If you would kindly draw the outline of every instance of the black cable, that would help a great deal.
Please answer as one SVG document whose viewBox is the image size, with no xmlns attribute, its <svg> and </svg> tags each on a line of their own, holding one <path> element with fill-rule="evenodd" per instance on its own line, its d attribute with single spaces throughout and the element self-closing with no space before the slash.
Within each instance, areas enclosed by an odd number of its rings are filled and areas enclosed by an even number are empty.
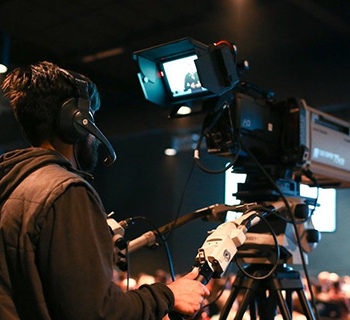
<svg viewBox="0 0 350 320">
<path fill-rule="evenodd" d="M 240 271 L 246 276 L 255 280 L 262 280 L 267 278 L 271 276 L 275 271 L 279 264 L 278 263 L 280 259 L 280 248 L 277 237 L 271 225 L 265 217 L 259 215 L 255 215 L 252 217 L 259 217 L 267 226 L 270 231 L 270 232 L 273 237 L 275 243 L 276 251 L 276 257 L 275 262 L 273 266 L 269 272 L 262 276 L 255 276 L 250 274 L 239 264 L 238 260 L 237 255 L 234 256 L 235 260 L 235 262 Z"/>
<path fill-rule="evenodd" d="M 206 308 L 214 303 L 218 301 L 218 300 L 222 295 L 226 288 L 226 286 L 230 279 L 228 274 L 228 276 L 226 278 L 225 282 L 222 289 L 219 292 L 215 298 L 210 301 L 208 301 L 208 303 L 204 305 L 198 310 L 197 314 L 201 314 L 204 310 Z"/>
<path fill-rule="evenodd" d="M 170 274 L 173 282 L 174 280 L 175 282 L 175 273 L 174 269 L 173 262 L 169 246 L 168 247 L 168 243 L 164 236 L 160 235 L 160 239 L 161 238 L 166 250 L 167 258 L 169 266 Z"/>
<path fill-rule="evenodd" d="M 288 202 L 286 198 L 280 189 L 273 180 L 271 176 L 269 174 L 256 158 L 251 151 L 243 146 L 242 145 L 243 150 L 247 152 L 247 153 L 253 160 L 257 166 L 262 172 L 269 181 L 271 184 L 280 195 L 282 199 L 286 206 L 288 213 L 290 216 L 291 222 L 293 225 L 296 238 L 302 262 L 302 264 L 305 275 L 310 293 L 312 306 L 314 310 L 317 319 L 319 319 L 319 317 L 315 303 L 315 300 L 311 285 L 311 282 L 309 277 L 303 252 L 301 244 L 300 236 L 297 229 L 297 224 Z"/>
<path fill-rule="evenodd" d="M 319 186 L 317 182 L 316 190 L 317 194 L 316 195 L 316 199 L 315 197 L 314 202 L 312 210 L 310 211 L 309 212 L 306 218 L 301 220 L 296 221 L 297 226 L 298 225 L 306 223 L 312 217 L 317 206 L 319 195 Z"/>
<path fill-rule="evenodd" d="M 125 251 L 126 249 L 125 254 L 126 252 L 125 257 L 127 269 L 126 271 L 127 273 L 127 284 L 126 291 L 129 291 L 130 281 L 130 271 L 129 260 L 129 256 L 128 243 L 125 249 Z"/>
<path fill-rule="evenodd" d="M 314 200 L 313 208 L 312 209 L 308 214 L 306 218 L 300 221 L 296 221 L 296 224 L 302 224 L 308 221 L 312 216 L 317 206 L 319 195 L 319 189 L 320 189 L 318 181 L 314 176 L 311 170 L 309 169 L 303 169 L 302 172 L 305 176 L 311 180 L 317 189 L 316 190 L 316 197 Z"/>
<path fill-rule="evenodd" d="M 296 221 L 294 222 L 298 225 L 306 223 L 312 216 L 317 206 L 319 195 L 319 190 L 320 188 L 318 182 L 316 178 L 313 178 L 313 181 L 316 186 L 317 190 L 317 194 L 315 199 L 314 200 L 313 209 L 308 213 L 307 217 L 301 220 Z M 275 217 L 287 223 L 289 223 L 293 224 L 293 221 L 290 219 L 288 219 L 276 213 L 272 213 L 276 216 Z"/>
<path fill-rule="evenodd" d="M 317 192 L 316 197 L 314 201 L 314 206 L 310 214 L 310 217 L 312 217 L 312 215 L 313 215 L 318 203 L 319 195 L 319 190 L 320 188 L 318 182 L 316 188 Z"/>
<path fill-rule="evenodd" d="M 228 165 L 221 169 L 213 170 L 215 169 L 210 169 L 204 166 L 200 161 L 200 147 L 205 134 L 211 130 L 218 120 L 222 113 L 218 113 L 214 119 L 210 124 L 211 125 L 206 126 L 206 121 L 204 121 L 201 132 L 200 137 L 197 143 L 196 147 L 194 151 L 194 159 L 196 164 L 200 169 L 206 173 L 211 174 L 219 174 L 223 173 L 232 167 L 235 163 L 236 162 L 241 151 L 241 147 L 239 142 L 241 140 L 235 138 L 234 133 L 234 129 L 232 121 L 231 110 L 230 105 L 226 106 L 229 114 L 228 118 L 230 123 L 230 129 L 231 139 L 232 143 L 236 140 L 238 141 L 238 150 L 233 158 Z M 221 110 L 224 111 L 225 107 Z"/>
<path fill-rule="evenodd" d="M 307 178 L 311 180 L 316 188 L 316 197 L 314 200 L 313 208 L 309 213 L 306 218 L 301 221 L 297 221 L 297 224 L 301 224 L 306 222 L 311 218 L 314 213 L 315 209 L 316 209 L 319 196 L 319 185 L 318 181 L 314 176 L 311 170 L 307 168 L 302 170 L 302 174 L 304 174 Z"/>
<path fill-rule="evenodd" d="M 195 162 L 198 167 L 203 171 L 210 174 L 219 174 L 223 173 L 232 167 L 233 167 L 239 155 L 239 152 L 238 152 L 228 165 L 224 168 L 216 170 L 206 168 L 199 160 L 199 155 L 198 153 L 198 157 L 194 157 Z"/>
<path fill-rule="evenodd" d="M 173 260 L 171 254 L 170 249 L 168 245 L 167 240 L 160 232 L 159 230 L 150 220 L 143 216 L 138 216 L 131 218 L 134 220 L 132 221 L 141 220 L 147 223 L 156 233 L 158 237 L 162 242 L 166 250 L 168 264 L 169 266 L 169 270 L 172 280 L 175 281 L 175 273 L 173 264 Z"/>
<path fill-rule="evenodd" d="M 174 221 L 169 230 L 166 236 L 164 236 L 165 241 L 166 240 L 169 239 L 170 236 L 176 225 L 178 219 L 180 215 L 181 208 L 183 204 L 184 196 L 187 189 L 188 185 L 193 173 L 195 162 L 196 161 L 192 161 L 192 164 L 187 178 L 184 186 L 183 191 L 180 198 L 179 204 L 177 209 L 176 214 Z"/>
</svg>

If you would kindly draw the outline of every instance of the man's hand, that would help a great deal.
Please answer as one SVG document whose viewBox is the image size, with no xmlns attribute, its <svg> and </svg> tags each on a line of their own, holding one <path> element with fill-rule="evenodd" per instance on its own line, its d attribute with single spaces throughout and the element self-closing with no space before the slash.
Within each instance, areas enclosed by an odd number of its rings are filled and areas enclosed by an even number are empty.
<svg viewBox="0 0 350 320">
<path fill-rule="evenodd" d="M 203 301 L 205 296 L 209 296 L 210 292 L 208 288 L 198 281 L 194 279 L 198 276 L 198 269 L 196 268 L 191 272 L 168 285 L 174 295 L 175 299 L 174 306 L 174 310 L 182 314 L 187 315 L 192 315 L 199 310 Z"/>
</svg>

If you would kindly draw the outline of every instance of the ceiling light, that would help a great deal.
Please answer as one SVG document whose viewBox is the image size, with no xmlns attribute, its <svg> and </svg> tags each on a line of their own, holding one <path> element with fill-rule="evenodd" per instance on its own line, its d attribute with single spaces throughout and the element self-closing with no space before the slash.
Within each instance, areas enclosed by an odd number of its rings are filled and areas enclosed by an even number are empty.
<svg viewBox="0 0 350 320">
<path fill-rule="evenodd" d="M 164 150 L 164 154 L 168 156 L 175 156 L 177 154 L 177 150 L 173 148 L 168 148 Z"/>
<path fill-rule="evenodd" d="M 7 66 L 3 64 L 0 63 L 0 74 L 6 73 L 8 70 Z"/>
<path fill-rule="evenodd" d="M 8 70 L 9 61 L 10 41 L 10 36 L 5 33 L 1 31 L 0 32 L 0 39 L 1 43 L 0 44 L 0 48 L 2 48 L 2 50 L 0 50 L 0 74 L 6 73 Z"/>
<path fill-rule="evenodd" d="M 186 115 L 191 113 L 192 111 L 192 109 L 190 107 L 186 106 L 181 106 L 177 112 L 177 114 L 182 115 Z"/>
<path fill-rule="evenodd" d="M 116 47 L 118 48 L 114 48 L 107 50 L 103 51 L 93 54 L 85 56 L 81 58 L 82 62 L 87 63 L 94 62 L 94 61 L 112 57 L 124 53 L 124 48 L 120 47 Z"/>
</svg>

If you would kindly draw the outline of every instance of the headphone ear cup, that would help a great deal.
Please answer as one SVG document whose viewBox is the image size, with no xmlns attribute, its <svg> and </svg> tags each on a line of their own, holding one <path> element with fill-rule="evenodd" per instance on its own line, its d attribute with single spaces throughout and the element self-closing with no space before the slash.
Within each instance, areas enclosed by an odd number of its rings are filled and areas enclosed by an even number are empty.
<svg viewBox="0 0 350 320">
<path fill-rule="evenodd" d="M 63 103 L 58 117 L 57 118 L 58 122 L 57 123 L 57 127 L 58 133 L 63 142 L 70 144 L 73 144 L 79 137 L 79 133 L 74 125 L 74 120 L 77 113 L 80 112 L 76 105 L 76 98 L 71 98 Z"/>
</svg>

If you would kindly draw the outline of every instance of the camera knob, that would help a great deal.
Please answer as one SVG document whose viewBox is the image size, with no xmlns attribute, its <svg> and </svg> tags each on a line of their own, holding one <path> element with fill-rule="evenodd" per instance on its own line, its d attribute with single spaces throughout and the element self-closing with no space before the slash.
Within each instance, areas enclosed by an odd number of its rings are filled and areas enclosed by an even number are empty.
<svg viewBox="0 0 350 320">
<path fill-rule="evenodd" d="M 306 219 L 309 215 L 309 208 L 307 204 L 303 203 L 300 203 L 295 206 L 294 213 L 295 217 L 299 219 Z"/>
<path fill-rule="evenodd" d="M 319 243 L 321 239 L 321 234 L 318 230 L 314 229 L 309 229 L 305 230 L 306 234 L 306 238 L 308 243 L 312 244 L 317 243 Z"/>
</svg>

